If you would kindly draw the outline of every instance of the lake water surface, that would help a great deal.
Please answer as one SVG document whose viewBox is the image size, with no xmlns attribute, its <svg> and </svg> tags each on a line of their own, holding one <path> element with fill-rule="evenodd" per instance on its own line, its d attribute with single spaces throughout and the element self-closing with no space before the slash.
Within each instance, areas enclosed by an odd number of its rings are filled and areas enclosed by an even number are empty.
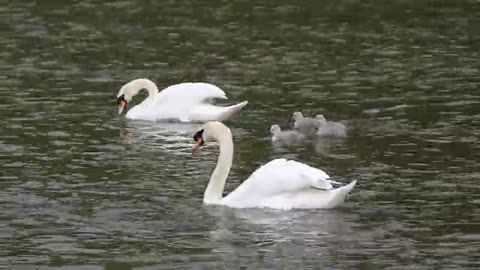
<svg viewBox="0 0 480 270">
<path fill-rule="evenodd" d="M 47 1 L 10 1 L 0 7 L 0 101 L 0 268 L 10 269 L 420 269 L 480 269 L 480 1 L 439 0 L 435 1 L 381 0 L 356 1 L 193 1 Z M 292 158 L 324 170 L 338 181 L 359 180 L 347 203 L 339 209 L 302 211 L 238 210 L 202 205 L 203 192 L 217 159 L 218 149 L 212 144 L 195 157 L 191 157 L 192 133 L 199 126 L 127 121 L 116 113 L 116 94 L 121 85 L 137 77 L 149 77 L 161 87 L 185 81 L 203 81 L 216 84 L 226 91 L 231 103 L 249 99 L 250 103 L 240 116 L 226 122 L 234 133 L 235 151 L 234 164 L 225 190 L 229 193 L 261 165 L 276 157 Z M 288 127 L 291 115 L 297 109 L 309 115 L 323 114 L 329 119 L 346 122 L 350 135 L 344 140 L 315 140 L 299 146 L 275 147 L 270 143 L 269 128 L 273 123 Z"/>
</svg>

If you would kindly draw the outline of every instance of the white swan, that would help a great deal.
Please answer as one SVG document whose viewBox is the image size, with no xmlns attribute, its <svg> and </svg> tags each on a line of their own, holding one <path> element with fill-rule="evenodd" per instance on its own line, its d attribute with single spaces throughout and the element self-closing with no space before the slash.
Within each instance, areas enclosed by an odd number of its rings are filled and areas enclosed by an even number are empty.
<svg viewBox="0 0 480 270">
<path fill-rule="evenodd" d="M 217 165 L 212 174 L 208 185 L 205 191 L 203 200 L 205 204 L 215 204 L 238 208 L 250 208 L 263 207 L 279 209 L 310 208 L 333 208 L 342 204 L 357 181 L 353 181 L 347 185 L 337 188 L 333 188 L 332 184 L 341 184 L 330 180 L 328 175 L 323 171 L 298 162 L 284 159 L 275 159 L 262 166 L 237 188 L 227 196 L 222 198 L 224 187 L 232 164 L 233 152 L 233 144 L 231 132 L 224 124 L 215 121 L 205 123 L 199 131 L 194 134 L 193 138 L 195 142 L 193 149 L 195 151 L 206 142 L 213 140 L 219 141 L 220 149 Z"/>
<path fill-rule="evenodd" d="M 155 84 L 151 80 L 142 78 L 143 79 L 136 79 L 122 86 L 117 95 L 118 113 L 121 114 L 127 107 L 133 96 L 137 95 L 142 90 L 148 90 L 148 96 L 144 101 L 130 109 L 125 116 L 129 119 L 144 120 L 152 121 L 161 120 L 174 120 L 182 122 L 203 122 L 215 120 L 225 120 L 231 117 L 240 111 L 243 107 L 247 105 L 249 101 L 245 101 L 238 104 L 226 107 L 217 106 L 207 103 L 206 100 L 216 98 L 223 99 L 227 99 L 225 92 L 218 87 L 214 85 L 206 83 L 182 83 L 170 86 L 160 92 Z"/>
</svg>

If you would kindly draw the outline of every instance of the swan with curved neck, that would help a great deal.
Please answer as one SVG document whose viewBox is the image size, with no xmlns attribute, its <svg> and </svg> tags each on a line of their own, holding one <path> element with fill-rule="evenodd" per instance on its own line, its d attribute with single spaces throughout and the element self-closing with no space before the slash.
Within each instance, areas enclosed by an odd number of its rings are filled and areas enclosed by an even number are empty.
<svg viewBox="0 0 480 270">
<path fill-rule="evenodd" d="M 220 122 L 215 121 L 205 123 L 199 131 L 194 134 L 193 138 L 195 142 L 193 149 L 195 153 L 205 142 L 216 141 L 220 144 L 220 152 L 216 166 L 205 191 L 203 200 L 205 204 L 217 204 L 237 208 L 252 208 L 263 207 L 279 209 L 310 208 L 333 208 L 342 204 L 355 185 L 356 180 L 335 189 L 332 184 L 340 184 L 329 179 L 330 177 L 323 171 L 295 161 L 283 159 L 275 159 L 262 166 L 257 170 L 246 180 L 226 197 L 221 197 L 232 165 L 234 147 L 230 129 Z"/>
<path fill-rule="evenodd" d="M 212 99 L 227 99 L 225 92 L 218 87 L 214 85 L 206 83 L 182 83 L 173 85 L 159 91 L 155 83 L 148 79 L 143 78 L 133 80 L 121 87 L 117 95 L 118 113 L 120 114 L 126 110 L 133 97 L 140 93 L 143 89 L 148 92 L 148 97 L 139 104 L 127 111 L 126 118 L 131 119 L 155 121 L 160 120 L 172 120 L 184 122 L 203 122 L 215 120 L 225 120 L 239 113 L 241 109 L 247 105 L 248 101 L 225 107 L 213 105 L 205 101 Z"/>
</svg>

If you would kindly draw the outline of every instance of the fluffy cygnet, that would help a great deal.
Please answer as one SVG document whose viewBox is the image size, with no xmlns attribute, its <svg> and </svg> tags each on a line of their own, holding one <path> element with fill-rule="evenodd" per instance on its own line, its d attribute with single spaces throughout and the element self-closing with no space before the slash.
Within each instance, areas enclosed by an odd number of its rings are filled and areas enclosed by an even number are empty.
<svg viewBox="0 0 480 270">
<path fill-rule="evenodd" d="M 294 121 L 294 129 L 303 134 L 307 136 L 314 136 L 317 132 L 319 126 L 319 122 L 315 119 L 310 117 L 304 117 L 301 112 L 294 112 L 292 117 Z"/>
<path fill-rule="evenodd" d="M 322 115 L 317 115 L 315 118 L 319 124 L 319 129 L 318 127 L 317 135 L 321 137 L 345 137 L 347 136 L 346 131 L 346 127 L 341 123 L 337 122 L 327 121 L 325 117 Z"/>
<path fill-rule="evenodd" d="M 275 142 L 279 142 L 289 144 L 293 144 L 301 142 L 305 137 L 306 136 L 294 130 L 292 130 L 282 131 L 279 125 L 272 125 L 270 129 L 270 131 L 272 135 L 272 141 Z"/>
</svg>

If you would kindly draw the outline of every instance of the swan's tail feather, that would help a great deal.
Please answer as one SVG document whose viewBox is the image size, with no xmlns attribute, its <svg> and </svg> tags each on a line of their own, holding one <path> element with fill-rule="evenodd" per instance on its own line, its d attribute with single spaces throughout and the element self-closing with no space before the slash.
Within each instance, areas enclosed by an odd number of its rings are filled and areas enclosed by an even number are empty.
<svg viewBox="0 0 480 270">
<path fill-rule="evenodd" d="M 225 112 L 222 115 L 221 120 L 225 120 L 239 113 L 248 103 L 248 101 L 243 101 L 243 102 L 233 105 L 229 106 L 225 108 Z"/>
<path fill-rule="evenodd" d="M 343 186 L 331 191 L 335 193 L 328 204 L 330 206 L 326 208 L 333 208 L 338 206 L 343 203 L 346 199 L 348 195 L 353 189 L 356 184 L 356 180 L 355 180 L 344 186 Z"/>
<path fill-rule="evenodd" d="M 356 184 L 357 180 L 355 180 L 350 183 L 344 186 L 339 188 L 340 190 L 341 188 L 343 193 L 344 191 L 345 195 L 345 196 L 349 194 Z"/>
</svg>

